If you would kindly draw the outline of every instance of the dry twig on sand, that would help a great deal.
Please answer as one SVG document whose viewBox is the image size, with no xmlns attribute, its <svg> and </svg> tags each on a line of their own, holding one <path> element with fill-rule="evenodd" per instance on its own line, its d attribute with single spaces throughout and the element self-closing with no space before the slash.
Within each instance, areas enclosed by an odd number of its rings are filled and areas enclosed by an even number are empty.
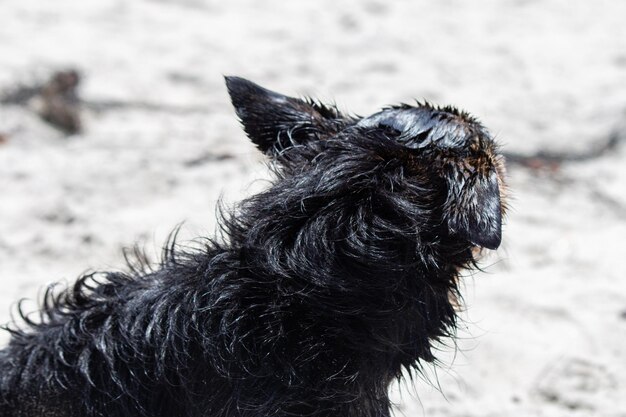
<svg viewBox="0 0 626 417">
<path fill-rule="evenodd" d="M 20 86 L 0 97 L 0 104 L 7 105 L 30 106 L 34 101 L 34 110 L 44 120 L 68 134 L 80 133 L 82 125 L 80 114 L 80 101 L 77 90 L 81 78 L 77 70 L 71 69 L 54 72 L 49 80 L 44 83 L 28 86 Z"/>
<path fill-rule="evenodd" d="M 601 157 L 616 149 L 620 144 L 626 140 L 626 133 L 619 129 L 615 129 L 609 136 L 608 140 L 603 143 L 596 144 L 589 149 L 582 152 L 550 151 L 540 150 L 535 153 L 526 155 L 514 152 L 503 152 L 509 166 L 515 165 L 529 168 L 535 170 L 542 170 L 555 171 L 559 169 L 562 164 L 570 162 L 583 162 Z"/>
</svg>

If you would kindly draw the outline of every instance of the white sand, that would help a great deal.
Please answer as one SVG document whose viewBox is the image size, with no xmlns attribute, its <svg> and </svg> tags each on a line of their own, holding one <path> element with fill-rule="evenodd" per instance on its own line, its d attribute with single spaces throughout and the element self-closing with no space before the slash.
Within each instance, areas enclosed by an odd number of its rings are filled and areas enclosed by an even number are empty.
<svg viewBox="0 0 626 417">
<path fill-rule="evenodd" d="M 0 322 L 7 321 L 12 303 L 22 297 L 36 298 L 39 288 L 50 281 L 71 280 L 85 270 L 121 267 L 121 249 L 139 241 L 156 251 L 174 225 L 185 220 L 185 237 L 211 234 L 215 224 L 214 205 L 221 192 L 230 202 L 251 191 L 251 179 L 267 177 L 260 155 L 247 142 L 229 106 L 221 74 L 238 74 L 288 94 L 309 94 L 338 102 L 341 108 L 365 115 L 384 105 L 419 98 L 458 105 L 481 117 L 509 151 L 584 149 L 609 136 L 612 128 L 626 118 L 626 3 L 616 0 L 395 1 L 255 1 L 1 0 L 0 5 L 0 89 L 46 76 L 52 69 L 74 66 L 86 75 L 81 96 L 90 101 L 117 100 L 128 107 L 85 113 L 86 134 L 66 139 L 23 108 L 0 106 L 0 134 L 9 138 L 0 148 Z M 441 392 L 420 380 L 397 397 L 400 416 L 626 416 L 626 276 L 623 265 L 626 254 L 626 145 L 616 151 L 595 161 L 567 165 L 552 176 L 517 168 L 509 170 L 513 197 L 503 247 L 484 262 L 486 271 L 466 280 L 466 329 L 461 332 L 455 359 L 452 347 L 441 352 L 444 366 L 437 371 Z M 188 162 L 209 153 L 233 153 L 233 159 L 188 166 Z"/>
</svg>

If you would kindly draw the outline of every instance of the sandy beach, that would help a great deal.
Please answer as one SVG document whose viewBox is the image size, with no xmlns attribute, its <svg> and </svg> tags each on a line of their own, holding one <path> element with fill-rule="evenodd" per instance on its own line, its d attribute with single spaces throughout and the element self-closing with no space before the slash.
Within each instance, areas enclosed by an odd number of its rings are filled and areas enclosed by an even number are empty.
<svg viewBox="0 0 626 417">
<path fill-rule="evenodd" d="M 240 75 L 285 94 L 314 96 L 355 114 L 370 114 L 382 106 L 416 99 L 455 105 L 474 113 L 494 133 L 505 152 L 517 158 L 542 153 L 590 156 L 579 158 L 512 160 L 508 167 L 511 199 L 502 248 L 485 256 L 481 271 L 464 278 L 465 306 L 458 338 L 441 347 L 440 367 L 425 369 L 425 378 L 395 386 L 398 416 L 493 417 L 563 416 L 626 417 L 626 164 L 626 3 L 615 0 L 580 1 L 552 0 L 407 1 L 283 2 L 279 1 L 123 0 L 3 0 L 0 4 L 0 93 L 45 81 L 56 69 L 75 68 L 80 72 L 83 132 L 69 136 L 36 115 L 37 102 L 0 104 L 0 323 L 5 323 L 21 297 L 32 311 L 45 284 L 72 281 L 84 271 L 123 268 L 122 250 L 138 243 L 156 258 L 170 230 L 182 223 L 181 240 L 215 233 L 215 206 L 220 197 L 229 205 L 265 186 L 270 175 L 261 154 L 248 142 L 229 103 L 222 75 Z M 609 152 L 591 152 L 612 139 Z M 0 346 L 9 338 L 0 333 Z"/>
</svg>

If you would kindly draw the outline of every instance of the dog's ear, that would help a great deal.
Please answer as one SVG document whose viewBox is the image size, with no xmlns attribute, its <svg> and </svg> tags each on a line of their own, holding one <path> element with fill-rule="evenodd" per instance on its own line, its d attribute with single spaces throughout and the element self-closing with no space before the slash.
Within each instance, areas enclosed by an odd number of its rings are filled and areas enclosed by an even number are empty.
<svg viewBox="0 0 626 417">
<path fill-rule="evenodd" d="M 240 120 L 247 134 L 254 144 L 262 151 L 267 153 L 272 150 L 280 150 L 295 144 L 301 144 L 307 141 L 336 133 L 341 124 L 343 117 L 334 107 L 327 107 L 312 101 L 307 101 L 282 95 L 264 88 L 243 78 L 228 76 L 225 79 L 232 103 Z"/>
<path fill-rule="evenodd" d="M 490 249 L 497 249 L 501 243 L 502 213 L 500 190 L 497 171 L 492 169 L 487 172 L 466 176 L 458 173 L 448 176 L 448 196 L 444 208 L 444 212 L 450 232 L 462 236 L 475 245 Z"/>
</svg>

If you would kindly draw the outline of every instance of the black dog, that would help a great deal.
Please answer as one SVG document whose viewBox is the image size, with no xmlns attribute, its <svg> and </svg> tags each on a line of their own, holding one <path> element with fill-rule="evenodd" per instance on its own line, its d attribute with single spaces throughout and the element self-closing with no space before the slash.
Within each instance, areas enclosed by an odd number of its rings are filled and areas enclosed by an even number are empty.
<svg viewBox="0 0 626 417">
<path fill-rule="evenodd" d="M 392 106 L 366 118 L 345 117 L 336 108 L 280 95 L 240 78 L 225 79 L 237 113 L 250 139 L 273 160 L 277 177 L 271 188 L 242 202 L 234 212 L 222 216 L 223 237 L 207 241 L 202 250 L 181 250 L 171 243 L 158 269 L 132 268 L 130 273 L 111 272 L 83 277 L 62 293 L 47 292 L 39 322 L 28 321 L 28 328 L 12 328 L 10 345 L 0 352 L 0 416 L 48 416 L 278 417 L 285 416 L 381 417 L 390 415 L 389 384 L 406 370 L 417 370 L 421 361 L 433 361 L 432 342 L 454 334 L 457 281 L 463 268 L 473 268 L 478 247 L 494 249 L 500 245 L 503 209 L 503 166 L 492 137 L 477 120 L 451 107 L 438 108 L 427 104 Z"/>
</svg>

